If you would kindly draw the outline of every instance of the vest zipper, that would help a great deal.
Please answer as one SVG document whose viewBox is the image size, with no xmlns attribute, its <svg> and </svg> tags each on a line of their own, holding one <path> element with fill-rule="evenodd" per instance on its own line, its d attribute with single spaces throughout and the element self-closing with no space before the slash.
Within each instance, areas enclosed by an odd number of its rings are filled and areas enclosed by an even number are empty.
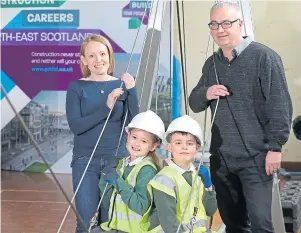
<svg viewBox="0 0 301 233">
<path fill-rule="evenodd" d="M 114 211 L 115 207 L 116 199 L 117 195 L 117 191 L 114 196 L 113 205 L 113 206 L 110 218 L 108 225 L 109 228 L 112 221 Z"/>
<path fill-rule="evenodd" d="M 113 204 L 113 206 L 111 214 L 108 225 L 109 228 L 111 223 L 112 222 L 113 216 L 114 211 L 116 202 L 116 198 L 118 194 L 117 188 L 116 191 L 114 195 Z M 123 165 L 125 164 L 122 164 L 123 168 L 122 166 L 122 169 L 124 169 L 119 172 L 121 172 L 121 176 L 124 180 L 123 176 L 125 171 L 126 166 L 125 168 Z"/>
</svg>

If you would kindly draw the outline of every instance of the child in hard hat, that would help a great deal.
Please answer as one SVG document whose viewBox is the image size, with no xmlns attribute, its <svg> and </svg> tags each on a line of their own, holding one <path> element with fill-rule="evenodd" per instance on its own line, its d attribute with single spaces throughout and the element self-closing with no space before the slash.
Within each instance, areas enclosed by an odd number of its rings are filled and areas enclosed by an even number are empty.
<svg viewBox="0 0 301 233">
<path fill-rule="evenodd" d="M 101 232 L 126 232 L 137 233 L 141 232 L 139 224 L 144 214 L 150 209 L 153 198 L 151 188 L 146 188 L 149 181 L 155 176 L 160 165 L 160 161 L 154 151 L 157 147 L 162 142 L 165 131 L 165 127 L 163 122 L 160 117 L 150 110 L 137 114 L 132 120 L 126 128 L 128 134 L 127 145 L 129 156 L 119 161 L 118 165 L 113 167 L 107 167 L 102 171 L 103 175 L 99 184 L 101 195 L 105 192 L 103 203 L 109 208 L 109 221 L 100 224 Z M 105 191 L 106 183 L 109 184 Z"/>
<path fill-rule="evenodd" d="M 165 138 L 167 142 L 167 150 L 171 153 L 171 157 L 167 162 L 168 166 L 165 166 L 149 183 L 153 190 L 155 207 L 150 211 L 150 215 L 146 215 L 144 221 L 141 222 L 141 228 L 146 232 L 152 233 L 159 232 L 171 233 L 196 232 L 200 233 L 209 232 L 207 228 L 207 216 L 213 216 L 217 208 L 216 194 L 213 189 L 211 180 L 209 174 L 208 169 L 203 166 L 197 171 L 193 165 L 193 162 L 202 143 L 202 131 L 198 123 L 190 117 L 186 115 L 172 121 L 165 134 Z M 150 222 L 148 225 L 148 218 Z"/>
</svg>

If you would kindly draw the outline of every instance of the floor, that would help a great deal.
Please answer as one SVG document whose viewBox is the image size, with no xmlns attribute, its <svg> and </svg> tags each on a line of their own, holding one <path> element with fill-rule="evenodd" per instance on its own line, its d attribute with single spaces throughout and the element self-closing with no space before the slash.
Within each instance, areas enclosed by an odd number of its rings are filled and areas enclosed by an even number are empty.
<svg viewBox="0 0 301 233">
<path fill-rule="evenodd" d="M 1 171 L 1 183 L 2 187 L 1 192 L 1 233 L 56 233 L 61 223 L 63 217 L 68 206 L 68 204 L 63 195 L 54 181 L 51 175 L 38 173 L 8 172 Z M 71 175 L 56 175 L 61 185 L 71 200 L 72 196 Z M 74 213 L 70 209 L 70 211 L 60 233 L 74 233 L 75 219 Z M 217 230 L 221 227 L 222 222 L 217 212 L 214 217 L 212 229 Z"/>
</svg>

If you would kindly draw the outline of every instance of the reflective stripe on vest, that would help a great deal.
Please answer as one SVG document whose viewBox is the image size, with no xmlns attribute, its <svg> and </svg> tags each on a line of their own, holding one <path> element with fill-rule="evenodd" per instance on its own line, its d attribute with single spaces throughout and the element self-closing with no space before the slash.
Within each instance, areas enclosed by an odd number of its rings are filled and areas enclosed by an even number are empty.
<svg viewBox="0 0 301 233">
<path fill-rule="evenodd" d="M 111 197 L 110 203 L 109 214 L 109 218 L 112 218 L 107 222 L 100 225 L 106 231 L 113 229 L 122 231 L 127 232 L 133 232 L 138 233 L 142 232 L 139 225 L 142 219 L 142 216 L 129 209 L 127 205 L 123 201 L 120 194 L 117 193 L 115 188 Z M 134 166 L 125 181 L 125 182 L 133 187 L 135 187 L 138 174 L 142 167 L 149 165 L 156 169 L 157 169 L 151 157 L 147 156 L 138 164 Z M 116 169 L 122 176 L 124 172 L 125 168 L 125 158 L 119 162 L 119 163 Z M 151 200 L 153 197 L 150 187 L 147 187 Z M 149 209 L 152 208 L 150 204 Z M 146 212 L 149 213 L 149 210 Z"/>
<path fill-rule="evenodd" d="M 200 177 L 198 176 L 196 171 L 192 171 L 193 179 L 197 179 L 198 184 L 193 187 L 190 186 L 185 179 L 175 168 L 167 166 L 163 169 L 150 181 L 149 185 L 156 189 L 161 191 L 177 199 L 177 208 L 176 206 L 177 213 L 176 213 L 179 223 L 182 218 L 181 230 L 188 232 L 192 229 L 191 220 L 193 216 L 194 208 L 197 207 L 198 211 L 195 217 L 196 221 L 193 227 L 193 232 L 203 233 L 207 232 L 211 232 L 211 230 L 206 229 L 207 225 L 207 219 L 206 212 L 203 205 L 202 201 L 203 191 L 204 187 Z M 163 233 L 162 226 L 157 226 L 157 227 L 147 232 L 152 233 Z M 187 199 L 189 195 L 191 188 L 193 189 L 191 195 L 187 209 L 183 218 L 182 219 L 183 212 L 185 208 Z M 200 189 L 199 193 L 197 197 L 197 188 L 201 188 Z"/>
<path fill-rule="evenodd" d="M 142 216 L 136 214 L 135 216 L 135 214 L 133 215 L 120 213 L 114 212 L 113 215 L 114 218 L 115 216 L 118 220 L 131 221 L 141 221 L 142 217 Z"/>
<path fill-rule="evenodd" d="M 186 231 L 188 231 L 192 229 L 193 228 L 200 227 L 198 228 L 206 227 L 207 225 L 207 221 L 203 219 L 202 219 L 198 221 L 194 224 L 194 226 L 191 225 L 191 223 L 186 224 L 182 224 L 183 229 Z"/>
</svg>

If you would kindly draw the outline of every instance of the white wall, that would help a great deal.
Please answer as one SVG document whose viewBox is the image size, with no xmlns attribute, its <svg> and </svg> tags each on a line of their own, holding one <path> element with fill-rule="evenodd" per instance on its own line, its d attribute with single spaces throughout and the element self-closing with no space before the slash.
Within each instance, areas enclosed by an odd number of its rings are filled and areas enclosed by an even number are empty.
<svg viewBox="0 0 301 233">
<path fill-rule="evenodd" d="M 301 9 L 301 1 L 251 1 L 252 16 L 255 36 L 255 40 L 265 44 L 273 49 L 281 55 L 284 63 L 287 79 L 293 103 L 294 111 L 294 119 L 297 115 L 301 115 L 301 57 L 301 19 L 300 15 Z M 203 66 L 208 40 L 209 30 L 207 25 L 209 22 L 209 12 L 211 7 L 215 1 L 184 1 L 185 17 L 186 54 L 187 64 L 188 90 L 188 95 L 200 79 L 202 64 Z M 301 142 L 296 140 L 295 136 L 291 133 L 288 143 L 284 146 L 284 161 L 301 161 L 301 153 L 300 155 Z M 176 4 L 174 3 L 174 48 L 176 56 L 180 59 L 178 30 Z M 199 121 L 203 128 L 204 117 L 204 113 L 193 114 L 190 109 L 190 115 Z M 212 54 L 212 43 L 209 50 Z"/>
</svg>

